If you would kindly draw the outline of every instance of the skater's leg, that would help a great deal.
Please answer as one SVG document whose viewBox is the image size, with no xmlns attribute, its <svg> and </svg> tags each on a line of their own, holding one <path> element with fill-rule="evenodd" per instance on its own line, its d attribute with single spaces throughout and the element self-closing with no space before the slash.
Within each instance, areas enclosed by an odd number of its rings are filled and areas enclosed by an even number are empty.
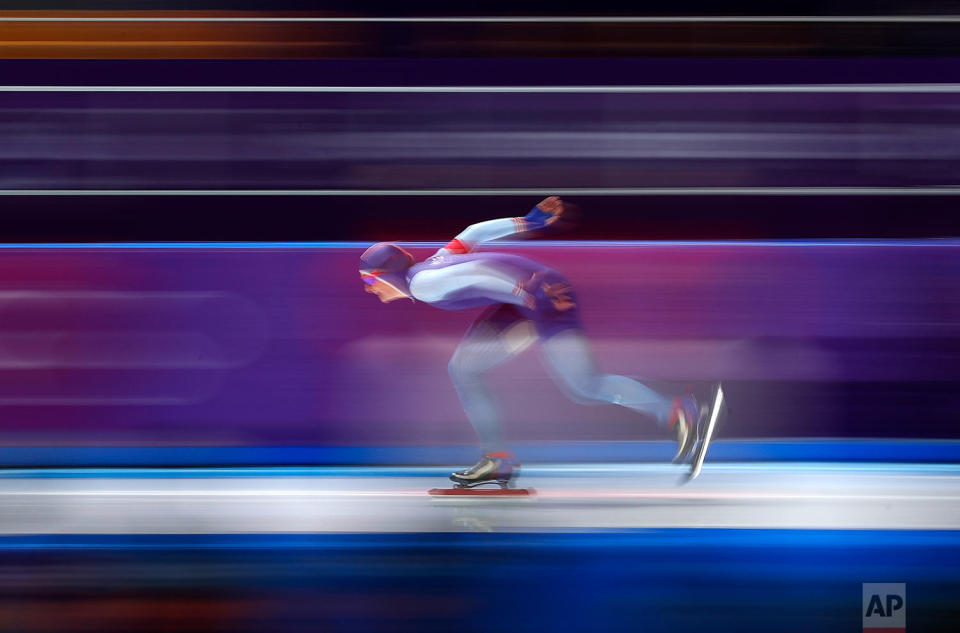
<svg viewBox="0 0 960 633">
<path fill-rule="evenodd" d="M 658 392 L 635 380 L 624 376 L 599 373 L 587 337 L 578 329 L 567 329 L 552 336 L 542 343 L 541 354 L 547 369 L 555 381 L 571 399 L 586 404 L 614 403 L 653 417 L 660 425 L 665 426 L 669 423 L 674 399 Z"/>
<path fill-rule="evenodd" d="M 532 341 L 532 328 L 507 306 L 504 310 L 495 310 L 481 316 L 468 331 L 454 353 L 449 363 L 449 372 L 466 414 L 480 438 L 484 453 L 496 453 L 505 449 L 500 423 L 494 400 L 483 380 L 483 373 L 505 362 L 527 347 Z M 505 323 L 504 316 L 511 321 Z"/>
</svg>

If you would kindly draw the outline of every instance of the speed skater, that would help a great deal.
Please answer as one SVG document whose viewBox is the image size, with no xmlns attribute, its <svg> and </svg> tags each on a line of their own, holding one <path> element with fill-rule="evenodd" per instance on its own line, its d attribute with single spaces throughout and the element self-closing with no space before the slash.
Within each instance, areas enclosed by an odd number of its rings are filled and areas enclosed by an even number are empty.
<svg viewBox="0 0 960 633">
<path fill-rule="evenodd" d="M 555 195 L 540 202 L 526 216 L 497 219 L 471 225 L 420 264 L 410 253 L 394 243 L 377 243 L 361 255 L 360 275 L 367 291 L 386 303 L 407 297 L 447 311 L 487 305 L 486 310 L 472 323 L 450 359 L 449 373 L 466 414 L 482 444 L 482 455 L 476 464 L 449 476 L 459 488 L 487 483 L 498 483 L 505 488 L 518 473 L 518 462 L 505 444 L 493 397 L 483 382 L 484 373 L 506 362 L 538 339 L 542 361 L 551 377 L 571 400 L 585 404 L 614 403 L 650 417 L 672 434 L 678 444 L 674 462 L 686 460 L 697 442 L 700 417 L 707 411 L 692 393 L 673 398 L 629 377 L 600 373 L 580 320 L 580 304 L 573 286 L 562 274 L 525 257 L 497 252 L 473 252 L 480 243 L 554 225 L 571 207 Z"/>
</svg>

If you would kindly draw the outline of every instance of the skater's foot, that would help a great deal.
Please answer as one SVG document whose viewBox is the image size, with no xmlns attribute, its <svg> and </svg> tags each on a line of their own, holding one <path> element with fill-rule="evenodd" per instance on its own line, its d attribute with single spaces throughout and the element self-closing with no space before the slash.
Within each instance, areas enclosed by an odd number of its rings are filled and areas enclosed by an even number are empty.
<svg viewBox="0 0 960 633">
<path fill-rule="evenodd" d="M 699 432 L 699 443 L 691 460 L 690 470 L 681 483 L 685 483 L 693 480 L 700 474 L 711 439 L 715 433 L 718 420 L 724 406 L 724 395 L 721 383 L 716 383 L 714 387 L 714 393 L 711 407 L 704 407 L 700 417 L 705 421 L 698 426 Z"/>
<path fill-rule="evenodd" d="M 519 471 L 519 465 L 515 461 L 512 453 L 508 451 L 486 453 L 477 463 L 469 468 L 451 474 L 449 478 L 461 487 L 470 487 L 486 483 L 498 483 L 502 487 L 506 487 Z"/>
<path fill-rule="evenodd" d="M 693 394 L 689 394 L 675 399 L 670 415 L 669 422 L 671 430 L 675 433 L 678 445 L 677 451 L 673 459 L 673 463 L 681 463 L 687 459 L 695 446 L 698 439 L 699 422 L 703 409 Z"/>
</svg>

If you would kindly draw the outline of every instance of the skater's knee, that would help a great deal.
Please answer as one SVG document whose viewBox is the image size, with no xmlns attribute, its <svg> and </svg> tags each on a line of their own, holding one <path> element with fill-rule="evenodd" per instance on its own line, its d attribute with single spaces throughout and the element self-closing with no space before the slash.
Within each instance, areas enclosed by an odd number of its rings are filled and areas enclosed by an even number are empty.
<svg viewBox="0 0 960 633">
<path fill-rule="evenodd" d="M 448 372 L 450 377 L 454 383 L 462 383 L 476 380 L 480 373 L 469 360 L 455 354 L 450 360 L 448 364 Z"/>
<path fill-rule="evenodd" d="M 463 372 L 461 364 L 457 360 L 456 355 L 449 360 L 447 367 L 448 373 L 451 379 L 456 382 L 458 378 Z"/>
<path fill-rule="evenodd" d="M 563 384 L 568 397 L 576 402 L 586 404 L 591 404 L 597 402 L 598 398 L 597 379 L 592 376 L 577 376 L 575 377 L 567 377 Z"/>
</svg>

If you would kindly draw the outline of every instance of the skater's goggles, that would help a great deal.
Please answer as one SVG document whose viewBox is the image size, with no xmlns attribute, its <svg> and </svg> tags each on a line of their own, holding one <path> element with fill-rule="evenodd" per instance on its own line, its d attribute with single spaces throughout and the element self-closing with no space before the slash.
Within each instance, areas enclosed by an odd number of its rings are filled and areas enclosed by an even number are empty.
<svg viewBox="0 0 960 633">
<path fill-rule="evenodd" d="M 361 278 L 364 284 L 371 285 L 375 285 L 378 279 L 381 272 L 380 270 L 375 270 L 371 272 L 360 272 Z"/>
</svg>

